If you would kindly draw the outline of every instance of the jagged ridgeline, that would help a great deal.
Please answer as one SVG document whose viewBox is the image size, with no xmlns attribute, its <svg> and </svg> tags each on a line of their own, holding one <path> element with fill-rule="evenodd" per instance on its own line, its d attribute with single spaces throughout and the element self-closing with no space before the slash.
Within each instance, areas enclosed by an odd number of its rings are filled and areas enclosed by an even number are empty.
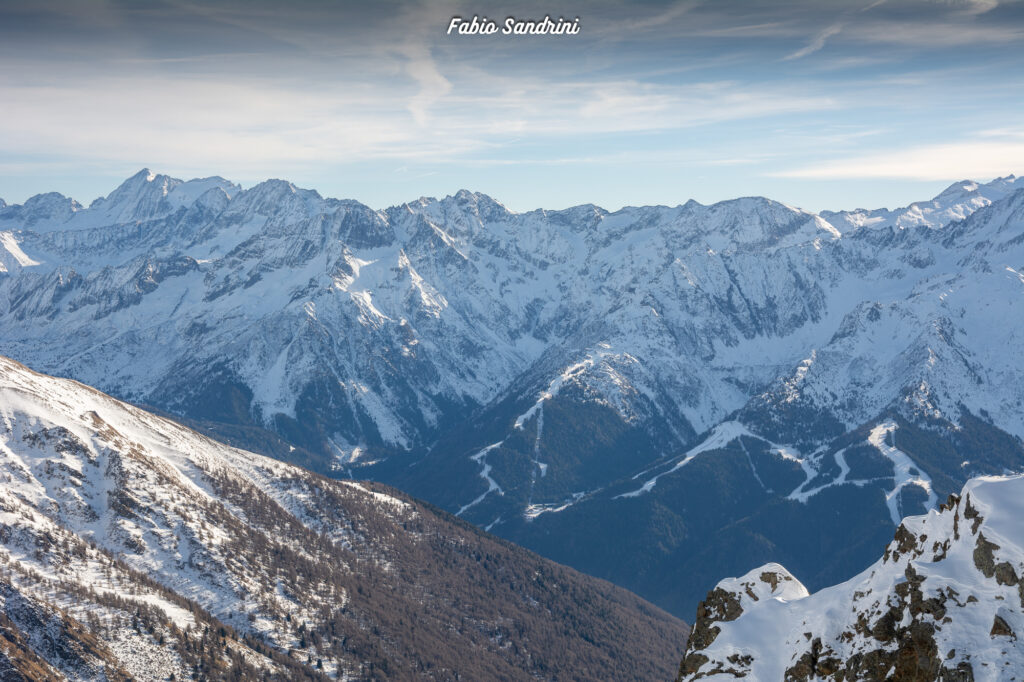
<svg viewBox="0 0 1024 682">
<path fill-rule="evenodd" d="M 284 463 L 230 447 L 73 381 L 42 376 L 11 360 L 0 358 L 0 680 L 125 680 L 134 679 L 315 680 L 326 679 L 404 680 L 667 679 L 689 631 L 680 621 L 622 589 L 552 563 L 381 484 L 331 480 Z"/>
<path fill-rule="evenodd" d="M 78 379 L 119 397 L 163 411 L 221 439 L 334 476 L 380 479 L 555 560 L 619 583 L 686 619 L 720 575 L 740 575 L 769 560 L 786 564 L 813 590 L 848 578 L 872 562 L 902 516 L 931 508 L 975 475 L 1020 471 L 1024 462 L 1024 369 L 1016 349 L 1024 338 L 1024 187 L 1013 175 L 984 184 L 958 181 L 933 199 L 898 209 L 811 213 L 764 198 L 605 210 L 592 205 L 515 213 L 485 195 L 468 192 L 376 210 L 274 180 L 244 189 L 218 177 L 187 182 L 143 171 L 86 208 L 61 195 L 40 195 L 0 213 L 0 351 L 40 371 Z"/>
<path fill-rule="evenodd" d="M 959 495 L 952 495 L 939 511 L 903 520 L 882 558 L 849 581 L 812 594 L 782 566 L 770 563 L 743 576 L 721 581 L 698 607 L 696 620 L 677 681 L 750 679 L 765 680 L 850 682 L 854 680 L 903 682 L 1019 680 L 1024 676 L 1024 646 L 1018 641 L 1024 622 L 1024 477 L 973 478 Z"/>
</svg>

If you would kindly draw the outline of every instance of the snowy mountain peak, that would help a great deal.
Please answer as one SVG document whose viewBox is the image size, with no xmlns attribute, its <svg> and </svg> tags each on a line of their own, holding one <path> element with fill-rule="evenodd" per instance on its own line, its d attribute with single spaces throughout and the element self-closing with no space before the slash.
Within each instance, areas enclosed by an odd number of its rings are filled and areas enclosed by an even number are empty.
<svg viewBox="0 0 1024 682">
<path fill-rule="evenodd" d="M 539 209 L 525 215 L 535 214 L 547 221 L 567 227 L 576 232 L 587 232 L 602 224 L 605 219 L 610 215 L 608 211 L 594 204 L 583 204 L 560 210 L 553 210 Z"/>
<path fill-rule="evenodd" d="M 475 192 L 464 188 L 459 190 L 453 195 L 445 199 L 453 199 L 461 204 L 478 204 L 483 203 L 487 204 L 500 205 L 500 203 L 496 201 L 491 197 L 481 192 Z"/>
<path fill-rule="evenodd" d="M 975 192 L 980 188 L 979 183 L 971 180 L 963 180 L 953 183 L 935 197 L 933 201 L 939 201 L 953 197 L 960 198 L 967 194 Z"/>
<path fill-rule="evenodd" d="M 148 168 L 144 168 L 128 178 L 112 192 L 105 197 L 98 198 L 90 205 L 90 209 L 96 208 L 129 200 L 144 192 L 155 192 L 165 197 L 169 190 L 183 181 L 161 174 L 156 174 Z"/>
<path fill-rule="evenodd" d="M 63 230 L 85 230 L 127 224 L 135 224 L 161 219 L 180 209 L 189 207 L 212 190 L 217 190 L 228 198 L 235 196 L 241 188 L 219 177 L 214 177 L 185 181 L 142 169 L 122 183 L 106 197 L 97 198 L 86 209 L 72 199 L 56 193 L 36 195 L 20 206 L 0 207 L 0 229 L 25 230 L 44 232 Z M 211 196 L 204 199 L 206 207 L 214 206 L 218 200 Z"/>
<path fill-rule="evenodd" d="M 688 228 L 698 230 L 707 246 L 716 252 L 778 248 L 813 242 L 817 239 L 838 239 L 842 234 L 826 220 L 818 216 L 763 197 L 746 197 L 719 202 L 708 206 L 686 204 L 680 211 Z"/>
<path fill-rule="evenodd" d="M 102 215 L 111 225 L 151 219 L 167 211 L 166 198 L 170 191 L 183 182 L 166 175 L 153 174 L 149 169 L 142 169 L 123 183 L 106 197 L 94 200 L 89 207 L 90 213 Z"/>
<path fill-rule="evenodd" d="M 483 193 L 462 189 L 454 195 L 446 197 L 439 202 L 439 207 L 443 213 L 460 212 L 472 218 L 481 225 L 506 221 L 514 214 L 498 201 Z"/>
<path fill-rule="evenodd" d="M 300 191 L 294 184 L 286 180 L 275 178 L 271 178 L 258 183 L 247 191 L 262 196 L 272 195 L 295 194 Z"/>
<path fill-rule="evenodd" d="M 930 201 L 916 202 L 905 207 L 892 210 L 887 209 L 842 211 L 838 212 L 822 211 L 821 216 L 841 228 L 856 229 L 867 227 L 876 229 L 889 227 L 902 230 L 915 227 L 941 228 L 952 222 L 964 219 L 975 211 L 1003 198 L 1021 186 L 1014 174 L 982 184 L 969 180 L 953 183 Z"/>
<path fill-rule="evenodd" d="M 738 598 L 741 607 L 750 608 L 754 603 L 771 599 L 783 601 L 791 601 L 801 599 L 809 595 L 808 590 L 784 567 L 776 563 L 769 563 L 750 571 L 740 578 L 728 578 L 719 582 L 717 589 L 730 593 Z"/>
<path fill-rule="evenodd" d="M 54 208 L 61 208 L 71 212 L 76 211 L 83 210 L 83 206 L 75 200 L 65 196 L 57 192 L 49 192 L 35 195 L 27 200 L 23 206 L 26 210 L 34 212 L 45 209 Z"/>
<path fill-rule="evenodd" d="M 57 224 L 65 222 L 78 212 L 85 210 L 78 202 L 57 192 L 49 192 L 32 196 L 22 205 L 9 205 L 0 210 L 0 226 L 16 229 L 45 229 L 52 224 Z"/>
<path fill-rule="evenodd" d="M 238 193 L 234 198 L 239 209 L 247 208 L 261 215 L 282 217 L 289 216 L 294 220 L 299 220 L 312 214 L 324 212 L 329 202 L 325 202 L 319 193 L 313 190 L 299 188 L 289 181 L 278 179 L 270 179 L 259 183 L 248 189 Z"/>
</svg>

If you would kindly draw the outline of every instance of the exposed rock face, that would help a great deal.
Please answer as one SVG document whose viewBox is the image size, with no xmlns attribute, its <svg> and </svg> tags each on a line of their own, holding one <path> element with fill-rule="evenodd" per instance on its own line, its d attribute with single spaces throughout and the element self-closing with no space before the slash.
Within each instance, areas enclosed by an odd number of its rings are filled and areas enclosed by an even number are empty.
<svg viewBox="0 0 1024 682">
<path fill-rule="evenodd" d="M 1024 679 L 1024 648 L 1017 643 L 1024 621 L 1024 528 L 1024 477 L 985 477 L 971 480 L 959 496 L 951 496 L 938 512 L 905 519 L 881 559 L 854 579 L 812 594 L 770 592 L 763 598 L 747 586 L 756 586 L 755 571 L 740 579 L 723 580 L 700 607 L 680 670 L 678 680 L 751 678 L 761 680 L 783 679 L 791 682 L 867 680 L 909 682 Z M 769 566 L 770 574 L 787 576 L 779 566 Z"/>
</svg>

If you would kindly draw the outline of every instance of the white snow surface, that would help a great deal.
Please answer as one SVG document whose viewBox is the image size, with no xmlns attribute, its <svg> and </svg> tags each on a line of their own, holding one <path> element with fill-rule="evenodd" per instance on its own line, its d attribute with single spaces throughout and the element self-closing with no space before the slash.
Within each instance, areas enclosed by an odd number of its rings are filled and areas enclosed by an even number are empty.
<svg viewBox="0 0 1024 682">
<path fill-rule="evenodd" d="M 14 266 L 22 268 L 40 265 L 40 263 L 27 256 L 21 248 L 17 239 L 13 232 L 0 232 L 0 267 L 5 272 L 10 271 Z"/>
<path fill-rule="evenodd" d="M 926 509 L 934 508 L 938 498 L 932 489 L 930 478 L 920 470 L 913 460 L 897 448 L 887 443 L 887 437 L 895 432 L 897 428 L 896 424 L 890 420 L 883 423 L 873 428 L 867 440 L 885 456 L 893 462 L 895 473 L 895 487 L 886 494 L 886 501 L 894 524 L 899 524 L 902 515 L 899 505 L 899 493 L 906 485 L 916 485 L 924 490 L 928 495 Z"/>
<path fill-rule="evenodd" d="M 738 421 L 726 421 L 718 425 L 696 446 L 688 451 L 668 469 L 648 479 L 638 489 L 618 495 L 617 498 L 627 498 L 636 497 L 653 489 L 661 476 L 670 475 L 689 463 L 697 456 L 709 451 L 724 448 L 737 439 L 743 436 L 757 437 Z"/>
<path fill-rule="evenodd" d="M 480 477 L 484 479 L 487 484 L 487 489 L 481 494 L 470 502 L 460 508 L 456 513 L 457 517 L 461 515 L 484 500 L 490 493 L 495 492 L 499 494 L 504 494 L 497 482 L 490 475 L 493 467 L 485 461 L 488 453 L 502 445 L 503 441 L 487 446 L 469 458 L 481 466 Z"/>
</svg>

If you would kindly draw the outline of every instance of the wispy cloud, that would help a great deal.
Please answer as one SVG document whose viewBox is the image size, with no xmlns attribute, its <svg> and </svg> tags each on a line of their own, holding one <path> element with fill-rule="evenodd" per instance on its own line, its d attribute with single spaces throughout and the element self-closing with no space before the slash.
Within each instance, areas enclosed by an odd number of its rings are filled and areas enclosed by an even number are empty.
<svg viewBox="0 0 1024 682">
<path fill-rule="evenodd" d="M 450 93 L 453 87 L 451 82 L 442 75 L 427 45 L 422 43 L 413 43 L 398 50 L 408 61 L 406 67 L 407 73 L 419 85 L 419 90 L 409 101 L 408 108 L 417 124 L 423 126 L 427 125 L 429 110 L 434 104 Z"/>
<path fill-rule="evenodd" d="M 0 77 L 0 99 L 7 103 L 0 124 L 0 145 L 10 154 L 49 156 L 54 154 L 173 167 L 206 167 L 225 173 L 275 173 L 297 164 L 310 165 L 382 159 L 413 161 L 429 158 L 451 160 L 482 153 L 499 155 L 516 143 L 515 135 L 527 135 L 532 142 L 556 141 L 563 145 L 588 136 L 678 130 L 719 123 L 834 108 L 839 104 L 830 98 L 738 83 L 720 82 L 679 85 L 657 85 L 626 80 L 553 82 L 533 77 L 509 78 L 494 84 L 483 79 L 451 83 L 429 58 L 416 48 L 408 50 L 410 69 L 408 82 L 391 84 L 385 100 L 378 88 L 357 83 L 336 83 L 334 87 L 315 90 L 272 78 L 207 78 L 201 82 L 173 74 L 95 77 L 87 80 L 32 81 Z M 406 108 L 394 108 L 393 100 L 407 102 Z"/>
<path fill-rule="evenodd" d="M 825 45 L 827 40 L 831 37 L 838 34 L 843 30 L 843 23 L 835 23 L 816 34 L 809 44 L 783 58 L 785 60 L 799 59 L 809 55 L 822 49 Z"/>
<path fill-rule="evenodd" d="M 991 11 L 998 7 L 1000 3 L 999 0 L 938 0 L 945 4 L 950 5 L 965 14 L 972 15 L 977 15 L 986 13 Z"/>
<path fill-rule="evenodd" d="M 891 44 L 907 50 L 916 49 L 927 49 L 932 50 L 963 46 L 982 46 L 1017 43 L 1024 39 L 1024 26 L 1012 23 L 999 25 L 976 25 L 959 21 L 932 20 L 926 17 L 912 20 L 880 20 L 860 23 L 847 29 L 846 33 L 850 39 L 863 44 Z"/>
<path fill-rule="evenodd" d="M 1024 168 L 1024 141 L 1002 141 L 998 142 L 977 140 L 945 144 L 925 145 L 828 161 L 799 168 L 771 173 L 773 177 L 826 180 L 843 179 L 896 179 L 926 181 L 953 181 L 965 178 L 983 179 L 1019 172 Z"/>
<path fill-rule="evenodd" d="M 648 15 L 638 14 L 631 18 L 613 23 L 604 24 L 598 23 L 594 32 L 598 35 L 605 37 L 625 37 L 632 33 L 645 32 L 660 29 L 678 23 L 680 19 L 701 4 L 701 0 L 678 0 L 671 3 L 663 11 Z"/>
<path fill-rule="evenodd" d="M 904 18 L 882 17 L 875 12 L 870 20 L 865 13 L 887 4 L 890 0 L 875 0 L 861 7 L 849 7 L 833 22 L 817 32 L 805 46 L 785 56 L 783 62 L 800 59 L 823 49 L 830 38 L 842 33 L 849 27 L 850 38 L 858 43 L 873 42 L 915 43 L 921 45 L 977 44 L 987 40 L 1000 42 L 1015 39 L 1020 36 L 1020 26 L 980 25 L 964 24 L 963 15 L 972 17 L 987 13 L 999 6 L 999 0 L 934 0 L 952 8 L 952 16 L 945 16 L 940 12 L 924 12 L 911 20 Z"/>
<path fill-rule="evenodd" d="M 981 130 L 976 134 L 980 137 L 987 138 L 1002 138 L 1009 139 L 1024 140 L 1024 128 L 997 128 Z"/>
</svg>

